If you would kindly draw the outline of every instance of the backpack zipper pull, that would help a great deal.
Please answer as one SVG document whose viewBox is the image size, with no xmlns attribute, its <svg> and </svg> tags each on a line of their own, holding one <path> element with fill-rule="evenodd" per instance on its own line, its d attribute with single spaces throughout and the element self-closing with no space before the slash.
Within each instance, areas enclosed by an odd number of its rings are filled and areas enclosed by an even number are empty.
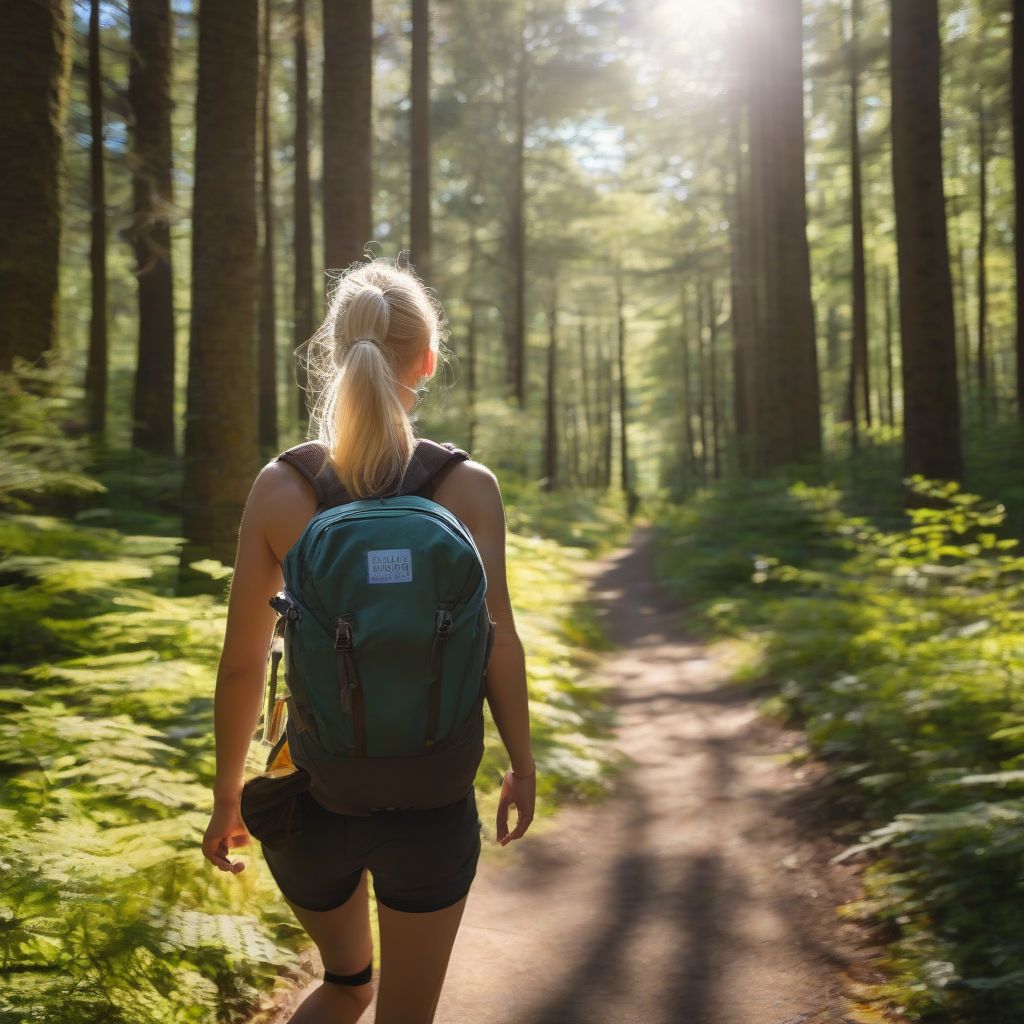
<svg viewBox="0 0 1024 1024">
<path fill-rule="evenodd" d="M 439 639 L 443 641 L 448 639 L 451 635 L 453 630 L 453 619 L 450 610 L 445 608 L 437 609 L 435 620 L 436 633 Z"/>
<path fill-rule="evenodd" d="M 353 644 L 351 621 L 343 617 L 337 617 L 334 649 L 338 652 L 351 652 Z M 352 714 L 352 692 L 356 684 L 344 667 L 340 673 L 343 677 L 343 682 L 340 688 L 340 701 L 342 709 L 345 714 Z"/>
</svg>

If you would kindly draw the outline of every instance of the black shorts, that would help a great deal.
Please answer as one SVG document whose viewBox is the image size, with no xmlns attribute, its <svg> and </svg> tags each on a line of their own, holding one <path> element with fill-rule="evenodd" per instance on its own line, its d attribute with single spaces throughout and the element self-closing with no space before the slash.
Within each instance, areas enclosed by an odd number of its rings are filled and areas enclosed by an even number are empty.
<svg viewBox="0 0 1024 1024">
<path fill-rule="evenodd" d="M 300 831 L 281 848 L 263 848 L 263 856 L 282 894 L 296 906 L 315 911 L 333 910 L 345 902 L 358 887 L 364 868 L 372 872 L 375 896 L 387 908 L 407 912 L 430 912 L 449 906 L 467 894 L 474 878 L 481 847 L 481 825 L 476 804 L 473 788 L 465 798 L 443 807 L 425 810 L 384 811 L 367 816 L 337 814 L 326 810 L 306 792 L 302 792 L 304 819 Z"/>
</svg>

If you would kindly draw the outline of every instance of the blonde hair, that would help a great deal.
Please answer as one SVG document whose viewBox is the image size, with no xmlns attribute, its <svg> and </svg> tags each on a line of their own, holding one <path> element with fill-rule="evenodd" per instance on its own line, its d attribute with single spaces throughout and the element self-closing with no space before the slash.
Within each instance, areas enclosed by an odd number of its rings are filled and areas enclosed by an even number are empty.
<svg viewBox="0 0 1024 1024">
<path fill-rule="evenodd" d="M 327 317 L 317 331 L 296 353 L 306 364 L 313 399 L 310 415 L 340 481 L 353 499 L 381 496 L 397 489 L 416 446 L 412 423 L 399 394 L 405 386 L 400 380 L 429 348 L 441 355 L 445 312 L 411 268 L 401 268 L 382 258 L 353 264 L 338 276 L 329 293 Z"/>
</svg>

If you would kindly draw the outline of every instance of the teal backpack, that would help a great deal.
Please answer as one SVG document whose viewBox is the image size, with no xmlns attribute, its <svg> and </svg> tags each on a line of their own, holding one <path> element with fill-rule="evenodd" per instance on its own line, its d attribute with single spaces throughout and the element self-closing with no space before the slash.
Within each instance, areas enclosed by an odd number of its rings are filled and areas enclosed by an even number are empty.
<svg viewBox="0 0 1024 1024">
<path fill-rule="evenodd" d="M 286 727 L 270 754 L 268 767 L 286 739 L 293 764 L 308 773 L 311 797 L 331 812 L 365 815 L 385 810 L 423 809 L 452 803 L 469 793 L 483 754 L 484 679 L 493 639 L 493 626 L 485 602 L 487 580 L 481 557 L 467 525 L 431 497 L 442 470 L 468 453 L 451 445 L 419 438 L 407 471 L 394 495 L 353 501 L 344 490 L 320 441 L 307 441 L 278 454 L 311 481 L 318 499 L 317 510 L 283 561 L 284 589 L 269 601 L 280 614 L 274 636 L 280 636 L 288 691 Z M 271 676 L 269 708 L 275 708 L 276 661 Z"/>
</svg>

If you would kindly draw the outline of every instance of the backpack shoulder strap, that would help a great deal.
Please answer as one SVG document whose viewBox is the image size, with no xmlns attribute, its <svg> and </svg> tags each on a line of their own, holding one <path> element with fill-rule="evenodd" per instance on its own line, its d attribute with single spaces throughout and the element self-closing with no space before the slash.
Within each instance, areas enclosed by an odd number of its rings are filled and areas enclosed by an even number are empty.
<svg viewBox="0 0 1024 1024">
<path fill-rule="evenodd" d="M 348 502 L 352 500 L 341 483 L 327 455 L 326 447 L 316 438 L 296 445 L 280 453 L 276 458 L 293 466 L 307 479 L 314 489 L 318 505 L 318 511 Z M 430 498 L 443 473 L 451 463 L 469 458 L 468 453 L 449 442 L 440 443 L 419 437 L 397 494 L 415 494 Z"/>
<path fill-rule="evenodd" d="M 431 498 L 442 477 L 451 464 L 469 459 L 468 453 L 449 442 L 440 443 L 424 438 L 418 440 L 398 493 L 403 494 L 415 494 L 427 498 Z"/>
<path fill-rule="evenodd" d="M 338 477 L 327 455 L 327 449 L 318 439 L 311 439 L 296 445 L 282 452 L 276 457 L 277 461 L 287 462 L 299 471 L 313 487 L 316 497 L 318 511 L 351 501 L 351 499 Z"/>
</svg>

